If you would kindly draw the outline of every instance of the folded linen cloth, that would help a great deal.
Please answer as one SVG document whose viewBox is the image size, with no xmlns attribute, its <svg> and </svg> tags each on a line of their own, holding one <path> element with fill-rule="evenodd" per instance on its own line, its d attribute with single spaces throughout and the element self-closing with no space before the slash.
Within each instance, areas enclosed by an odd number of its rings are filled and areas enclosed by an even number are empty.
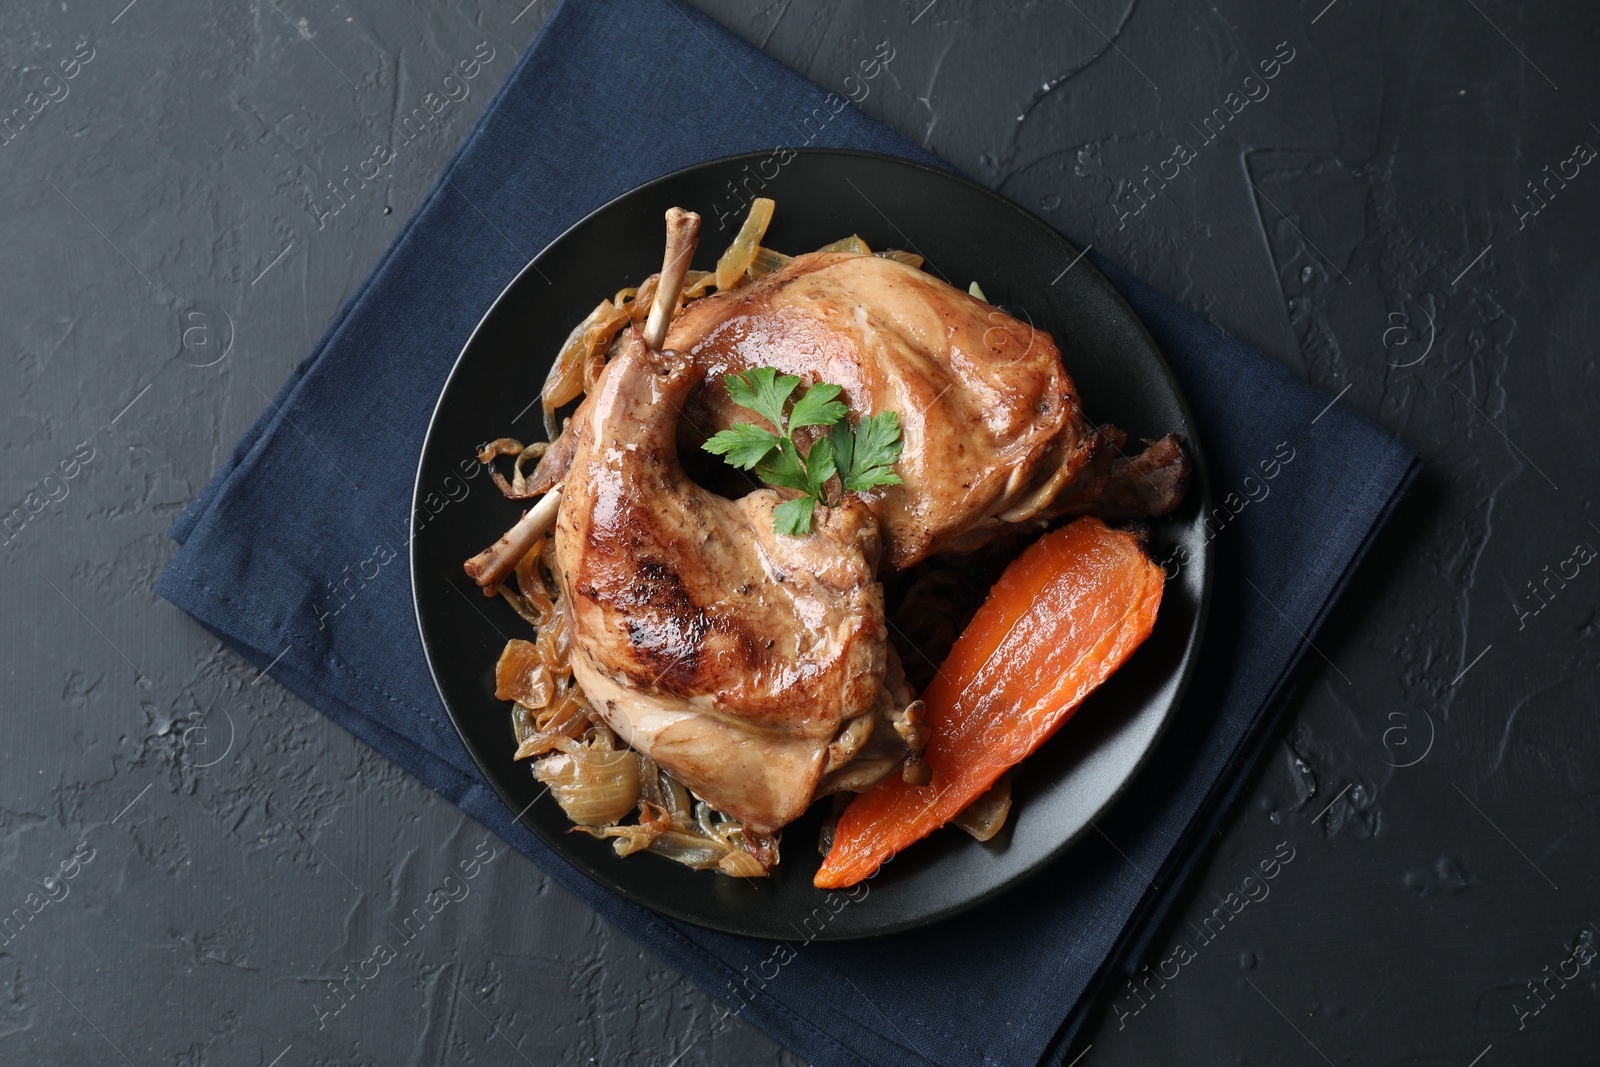
<svg viewBox="0 0 1600 1067">
<path fill-rule="evenodd" d="M 768 980 L 773 945 L 677 924 L 624 901 L 576 872 L 518 823 L 479 775 L 438 704 L 416 635 L 403 556 L 415 463 L 431 409 L 457 352 L 491 302 L 533 254 L 594 207 L 654 177 L 713 157 L 801 144 L 880 151 L 943 166 L 935 157 L 848 107 L 835 113 L 826 93 L 677 0 L 635 0 L 607 5 L 566 2 L 554 13 L 397 239 L 171 533 L 182 544 L 157 591 L 303 698 L 494 830 L 610 921 L 810 1062 L 821 1064 L 1022 1064 L 1062 1062 L 1103 984 L 1140 963 L 1149 938 L 1260 750 L 1291 673 L 1417 468 L 1412 450 L 1208 322 L 1102 260 L 1097 260 L 1161 345 L 1193 409 L 1218 502 L 1235 499 L 1218 545 L 1211 617 L 1197 678 L 1139 780 L 1098 825 L 1105 835 L 1086 838 L 1061 862 L 990 904 L 933 928 L 869 942 L 809 943 Z M 356 563 L 381 570 L 362 590 L 360 608 L 319 628 L 317 610 L 330 584 Z M 390 462 L 366 465 L 351 479 L 328 459 L 358 454 L 379 436 Z M 1275 464 L 1270 505 L 1239 505 L 1268 464 Z M 821 106 L 829 122 L 801 125 Z"/>
</svg>

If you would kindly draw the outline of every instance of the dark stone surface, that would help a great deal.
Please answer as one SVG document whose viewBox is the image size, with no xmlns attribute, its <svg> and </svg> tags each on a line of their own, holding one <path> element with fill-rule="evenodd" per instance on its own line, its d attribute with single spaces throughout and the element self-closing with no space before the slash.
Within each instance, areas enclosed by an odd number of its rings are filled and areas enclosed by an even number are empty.
<svg viewBox="0 0 1600 1067">
<path fill-rule="evenodd" d="M 1600 936 L 1599 566 L 1576 566 L 1575 545 L 1600 546 L 1595 510 L 1600 164 L 1567 163 L 1580 141 L 1598 147 L 1593 5 L 1294 3 L 983 2 L 979 0 L 747 4 L 701 1 L 706 11 L 825 86 L 836 88 L 880 40 L 897 54 L 862 106 L 1378 419 L 1424 452 L 1428 471 L 1326 634 L 1270 756 L 1153 955 L 1168 981 L 1113 993 L 1081 1063 L 1593 1063 L 1600 964 L 1580 965 Z M 99 1 L 6 6 L 0 13 L 0 115 L 55 97 L 0 144 L 7 212 L 0 289 L 5 507 L 43 503 L 5 549 L 0 914 L 21 907 L 64 862 L 73 876 L 0 946 L 0 1059 L 7 1063 L 270 1064 L 796 1062 L 679 977 L 610 930 L 504 846 L 357 999 L 332 1016 L 325 982 L 370 956 L 365 906 L 406 914 L 478 852 L 483 830 L 252 670 L 150 591 L 173 547 L 164 532 L 383 250 L 547 13 L 551 0 L 418 5 Z M 482 73 L 362 198 L 323 220 L 325 182 L 369 158 L 389 127 L 483 41 L 494 50 Z M 1207 945 L 1189 935 L 1281 842 L 1295 859 Z M 1141 211 L 1132 187 L 1170 159 L 1179 140 L 1194 154 Z M 1266 90 L 1248 74 L 1293 49 Z M 1199 130 L 1216 107 L 1228 121 L 1212 141 Z"/>
</svg>

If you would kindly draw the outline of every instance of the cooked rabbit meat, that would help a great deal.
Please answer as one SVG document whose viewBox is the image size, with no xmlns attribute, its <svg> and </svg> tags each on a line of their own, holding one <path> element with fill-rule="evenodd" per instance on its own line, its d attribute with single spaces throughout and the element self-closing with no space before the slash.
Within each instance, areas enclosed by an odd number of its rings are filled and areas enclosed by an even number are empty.
<svg viewBox="0 0 1600 1067">
<path fill-rule="evenodd" d="M 587 393 L 563 431 L 541 453 L 505 438 L 486 445 L 479 458 L 518 454 L 514 483 L 494 479 L 513 500 L 541 498 L 505 537 L 465 564 L 485 593 L 503 592 L 540 630 L 541 666 L 556 671 L 583 716 L 581 743 L 612 751 L 612 730 L 648 760 L 636 791 L 640 822 L 618 825 L 614 808 L 573 817 L 624 855 L 643 849 L 743 878 L 766 874 L 777 860 L 776 833 L 820 796 L 869 790 L 893 774 L 914 787 L 929 782 L 930 711 L 913 693 L 886 631 L 880 571 L 905 570 L 932 555 L 969 552 L 1083 514 L 1130 518 L 1167 514 L 1182 500 L 1189 464 L 1175 435 L 1128 454 L 1122 430 L 1088 423 L 1052 336 L 887 254 L 829 251 L 789 258 L 757 247 L 773 204 L 760 200 L 716 271 L 718 294 L 706 297 L 706 271 L 686 290 L 700 217 L 672 207 L 661 273 L 601 303 L 568 338 L 544 386 L 546 426 L 561 406 Z M 797 537 L 779 533 L 774 511 L 795 490 L 737 486 L 730 472 L 707 461 L 701 445 L 739 469 L 804 489 L 813 527 Z M 828 386 L 784 416 L 782 398 L 795 384 L 777 373 Z M 838 480 L 817 473 L 817 435 L 831 432 Z M 758 465 L 779 442 L 802 474 Z M 573 738 L 534 733 L 521 742 L 536 755 Z M 716 432 L 771 418 L 782 439 L 749 427 L 707 443 Z M 725 381 L 753 373 L 736 405 Z M 521 461 L 540 454 L 538 469 L 525 481 Z M 684 786 L 698 795 L 693 827 Z"/>
<path fill-rule="evenodd" d="M 1188 463 L 1174 437 L 1131 459 L 1121 456 L 1122 433 L 1089 425 L 1052 337 L 914 267 L 884 257 L 823 251 L 796 257 L 753 284 L 695 301 L 674 318 L 665 343 L 698 365 L 706 385 L 690 394 L 680 425 L 680 447 L 693 447 L 717 431 L 753 417 L 732 402 L 722 383 L 723 374 L 769 365 L 808 381 L 838 383 L 854 416 L 893 410 L 900 418 L 906 443 L 896 468 L 904 484 L 875 491 L 863 498 L 880 521 L 886 570 L 903 570 L 932 554 L 969 551 L 1022 528 L 1041 528 L 1051 519 L 1074 512 L 1123 517 L 1164 514 L 1180 500 Z M 570 431 L 545 456 L 532 480 L 538 489 L 559 483 L 578 443 Z M 572 426 L 580 431 L 592 422 L 581 409 Z"/>
<path fill-rule="evenodd" d="M 848 498 L 840 507 L 820 510 L 811 535 L 797 538 L 774 533 L 772 511 L 785 498 L 764 488 L 732 501 L 700 487 L 681 470 L 675 440 L 680 409 L 703 381 L 704 367 L 672 352 L 655 353 L 631 330 L 567 432 L 576 436 L 555 535 L 557 560 L 567 607 L 574 676 L 593 706 L 630 745 L 651 757 L 711 805 L 757 831 L 775 831 L 808 806 L 844 722 L 874 710 L 885 677 L 886 643 L 882 590 L 876 578 L 880 544 L 877 521 L 863 501 Z"/>
<path fill-rule="evenodd" d="M 896 468 L 904 484 L 874 493 L 868 502 L 882 523 L 887 566 L 903 570 L 986 518 L 1006 512 L 1070 462 L 1093 437 L 1053 339 L 917 268 L 882 257 L 850 253 L 814 253 L 797 257 L 752 285 L 691 304 L 674 322 L 666 343 L 704 366 L 708 383 L 684 414 L 708 434 L 750 415 L 730 402 L 721 375 L 767 364 L 808 381 L 825 381 L 843 386 L 842 398 L 856 413 L 896 411 L 906 443 Z"/>
</svg>

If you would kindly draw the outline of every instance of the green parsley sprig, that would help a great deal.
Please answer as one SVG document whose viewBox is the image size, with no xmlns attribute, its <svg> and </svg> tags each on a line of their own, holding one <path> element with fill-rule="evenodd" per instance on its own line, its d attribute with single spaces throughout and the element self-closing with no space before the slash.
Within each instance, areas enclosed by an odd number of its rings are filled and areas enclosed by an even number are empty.
<svg viewBox="0 0 1600 1067">
<path fill-rule="evenodd" d="M 789 399 L 799 384 L 798 376 L 781 374 L 769 365 L 723 378 L 731 400 L 765 419 L 777 433 L 751 423 L 739 423 L 712 436 L 702 447 L 738 469 L 753 470 L 767 484 L 798 490 L 802 495 L 774 508 L 774 530 L 792 537 L 809 533 L 815 506 L 837 507 L 846 492 L 864 492 L 875 487 L 902 483 L 892 469 L 903 451 L 902 431 L 897 413 L 890 411 L 867 417 L 852 428 L 845 420 L 849 408 L 837 399 L 842 387 L 824 382 L 812 386 L 789 406 Z M 817 438 L 803 456 L 793 438 L 794 431 L 809 426 L 831 427 L 828 435 Z M 826 486 L 836 475 L 842 488 L 838 498 L 830 500 Z"/>
</svg>

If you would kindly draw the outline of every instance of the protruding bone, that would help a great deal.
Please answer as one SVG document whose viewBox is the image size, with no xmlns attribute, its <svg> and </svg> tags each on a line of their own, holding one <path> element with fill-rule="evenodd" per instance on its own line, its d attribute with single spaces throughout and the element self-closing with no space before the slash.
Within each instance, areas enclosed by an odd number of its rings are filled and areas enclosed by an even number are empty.
<svg viewBox="0 0 1600 1067">
<path fill-rule="evenodd" d="M 560 486 L 552 489 L 524 514 L 520 520 L 499 541 L 465 563 L 464 569 L 488 595 L 493 595 L 523 557 L 537 546 L 538 541 L 553 529 L 562 497 Z"/>
<path fill-rule="evenodd" d="M 646 346 L 658 352 L 664 342 L 670 320 L 676 310 L 689 265 L 697 245 L 700 215 L 674 206 L 666 212 L 666 242 L 662 269 L 643 336 Z M 524 556 L 536 547 L 540 539 L 554 528 L 562 496 L 560 484 L 548 492 L 497 542 L 465 563 L 464 570 L 489 596 L 494 594 Z"/>
<path fill-rule="evenodd" d="M 677 207 L 672 207 L 666 212 L 667 234 L 663 265 L 644 332 L 645 344 L 653 351 L 661 351 L 671 318 L 675 312 L 689 265 L 697 245 L 700 215 Z"/>
</svg>

